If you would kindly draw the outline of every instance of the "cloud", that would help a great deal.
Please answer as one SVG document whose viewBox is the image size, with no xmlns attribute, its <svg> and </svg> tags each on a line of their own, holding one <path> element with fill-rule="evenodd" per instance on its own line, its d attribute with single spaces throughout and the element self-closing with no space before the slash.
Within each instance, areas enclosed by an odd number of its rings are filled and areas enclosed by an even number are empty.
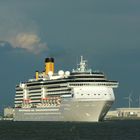
<svg viewBox="0 0 140 140">
<path fill-rule="evenodd" d="M 14 7 L 16 6 L 12 5 L 8 8 L 6 5 L 6 3 L 1 3 L 0 8 L 0 21 L 1 19 L 0 26 L 0 38 L 1 42 L 0 46 L 2 50 L 2 47 L 6 47 L 7 46 L 3 43 L 6 42 L 7 42 L 11 45 L 8 45 L 13 49 L 17 49 L 15 50 L 19 51 L 22 49 L 26 51 L 31 53 L 38 54 L 43 52 L 47 50 L 47 45 L 46 41 L 43 41 L 41 36 L 39 27 L 36 21 L 31 18 L 28 14 L 22 11 L 22 8 L 16 8 Z"/>
<path fill-rule="evenodd" d="M 47 50 L 47 45 L 46 43 L 42 43 L 42 42 L 39 36 L 35 33 L 32 33 L 28 32 L 30 33 L 24 32 L 26 33 L 18 33 L 16 36 L 12 37 L 8 40 L 11 44 L 13 48 L 19 48 L 24 49 L 29 52 L 31 52 L 35 54 L 37 54 Z"/>
</svg>

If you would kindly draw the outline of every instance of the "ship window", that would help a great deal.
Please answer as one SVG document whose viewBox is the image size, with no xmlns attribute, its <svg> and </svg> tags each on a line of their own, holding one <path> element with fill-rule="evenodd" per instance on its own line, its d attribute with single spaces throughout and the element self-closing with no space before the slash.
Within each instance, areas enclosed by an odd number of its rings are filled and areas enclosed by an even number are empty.
<svg viewBox="0 0 140 140">
<path fill-rule="evenodd" d="M 99 93 L 98 95 L 100 95 Z"/>
<path fill-rule="evenodd" d="M 106 93 L 105 96 L 107 95 Z"/>
<path fill-rule="evenodd" d="M 80 95 L 83 96 L 83 94 Z"/>
<path fill-rule="evenodd" d="M 96 95 L 95 93 L 94 95 Z"/>
<path fill-rule="evenodd" d="M 90 95 L 89 93 L 88 95 Z"/>
</svg>

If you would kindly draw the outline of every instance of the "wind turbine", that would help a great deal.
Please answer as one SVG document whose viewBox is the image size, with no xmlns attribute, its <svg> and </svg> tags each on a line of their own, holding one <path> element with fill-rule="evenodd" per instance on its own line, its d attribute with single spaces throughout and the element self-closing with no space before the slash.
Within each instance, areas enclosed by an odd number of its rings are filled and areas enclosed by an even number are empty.
<svg viewBox="0 0 140 140">
<path fill-rule="evenodd" d="M 131 96 L 133 94 L 129 94 L 129 96 L 124 98 L 125 99 L 129 100 L 128 101 L 129 109 L 131 106 L 132 99 Z"/>
<path fill-rule="evenodd" d="M 140 109 L 140 94 L 138 99 L 135 100 L 138 102 L 138 106 Z"/>
</svg>

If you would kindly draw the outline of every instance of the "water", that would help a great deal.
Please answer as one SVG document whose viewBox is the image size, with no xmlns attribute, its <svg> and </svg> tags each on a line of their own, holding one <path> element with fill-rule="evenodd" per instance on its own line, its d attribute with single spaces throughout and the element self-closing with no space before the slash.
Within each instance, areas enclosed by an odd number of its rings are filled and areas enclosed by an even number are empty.
<svg viewBox="0 0 140 140">
<path fill-rule="evenodd" d="M 132 120 L 134 121 L 108 121 L 96 123 L 83 123 L 63 122 L 16 122 L 0 121 L 0 140 L 140 140 L 140 121 Z"/>
</svg>

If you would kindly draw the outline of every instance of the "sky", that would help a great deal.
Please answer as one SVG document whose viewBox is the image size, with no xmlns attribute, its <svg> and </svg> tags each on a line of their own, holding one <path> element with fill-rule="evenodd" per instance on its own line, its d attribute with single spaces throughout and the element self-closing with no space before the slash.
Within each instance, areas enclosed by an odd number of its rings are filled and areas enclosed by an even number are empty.
<svg viewBox="0 0 140 140">
<path fill-rule="evenodd" d="M 140 95 L 140 84 L 139 80 L 140 76 L 139 71 L 140 73 L 140 1 L 138 0 L 95 0 L 21 0 L 0 0 L 0 79 L 0 112 L 5 107 L 14 105 L 15 87 L 19 82 L 28 80 L 29 78 L 33 78 L 36 70 L 43 71 L 44 69 L 44 59 L 47 57 L 55 57 L 55 71 L 62 70 L 71 70 L 76 67 L 76 65 L 82 54 L 88 61 L 88 66 L 94 70 L 98 70 L 103 71 L 109 80 L 117 80 L 119 83 L 119 87 L 114 90 L 116 98 L 113 108 L 122 107 L 128 107 L 128 101 L 124 98 L 132 94 L 132 98 L 133 102 L 130 104 L 134 107 L 138 107 L 138 99 Z"/>
</svg>

